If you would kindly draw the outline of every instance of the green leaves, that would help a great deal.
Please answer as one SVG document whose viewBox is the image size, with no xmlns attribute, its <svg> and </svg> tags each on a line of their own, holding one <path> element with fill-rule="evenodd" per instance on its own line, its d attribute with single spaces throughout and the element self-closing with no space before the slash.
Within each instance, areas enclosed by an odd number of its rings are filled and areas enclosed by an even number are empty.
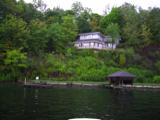
<svg viewBox="0 0 160 120">
<path fill-rule="evenodd" d="M 26 40 L 28 37 L 29 31 L 28 31 L 26 22 L 23 21 L 23 19 L 17 18 L 11 15 L 8 15 L 0 25 L 0 37 L 3 42 L 4 43 L 8 46 L 10 47 L 8 48 L 25 48 L 26 46 Z"/>
<path fill-rule="evenodd" d="M 120 25 L 121 23 L 121 19 L 122 21 L 121 17 L 122 17 L 120 12 L 121 12 L 119 8 L 112 8 L 111 12 L 105 16 L 101 19 L 101 28 L 103 32 L 104 32 L 108 25 L 113 24 L 111 23 L 116 24 Z"/>
<path fill-rule="evenodd" d="M 92 30 L 94 32 L 100 31 L 101 27 L 100 29 L 100 23 L 102 16 L 98 15 L 100 14 L 93 14 L 95 13 L 91 14 L 91 18 L 89 23 Z"/>
<path fill-rule="evenodd" d="M 46 38 L 47 32 L 47 27 L 46 23 L 39 20 L 35 20 L 31 21 L 31 22 L 29 26 L 30 32 L 29 37 L 27 41 L 27 51 L 32 54 L 35 55 L 39 55 L 44 52 L 45 48 L 46 48 L 46 44 L 48 41 L 47 36 Z"/>
<path fill-rule="evenodd" d="M 7 65 L 11 65 L 13 67 L 26 68 L 27 66 L 27 57 L 25 53 L 21 53 L 20 50 L 15 50 L 17 49 L 13 50 L 8 50 L 6 53 L 6 58 L 4 59 L 4 63 Z"/>
<path fill-rule="evenodd" d="M 75 16 L 80 16 L 80 15 L 84 10 L 84 8 L 80 2 L 76 2 L 72 4 L 72 11 L 74 12 Z"/>
<path fill-rule="evenodd" d="M 8 75 L 13 77 L 11 78 L 10 76 L 10 80 L 16 80 L 20 78 L 20 76 L 22 76 L 26 73 L 20 73 L 23 71 L 27 68 L 28 64 L 27 63 L 27 58 L 26 54 L 21 52 L 20 50 L 16 49 L 12 50 L 7 50 L 5 60 L 4 58 L 4 63 L 6 66 L 5 71 L 6 71 L 10 72 L 6 74 L 10 74 Z M 8 77 L 5 78 L 8 79 Z"/>
<path fill-rule="evenodd" d="M 119 27 L 117 23 L 112 23 L 108 25 L 105 31 L 106 34 L 111 36 L 114 42 L 116 38 L 117 40 L 120 36 L 120 31 Z"/>
<path fill-rule="evenodd" d="M 124 66 L 126 63 L 126 58 L 125 54 L 120 54 L 119 59 L 119 64 L 120 66 Z"/>
<path fill-rule="evenodd" d="M 152 34 L 152 38 L 154 41 L 159 43 L 160 41 L 160 28 L 159 30 L 160 26 L 160 22 L 159 24 L 160 18 L 160 8 L 154 8 L 150 11 L 148 19 L 148 25 L 150 29 Z"/>
<path fill-rule="evenodd" d="M 62 24 L 56 23 L 50 25 L 47 30 L 47 39 L 49 40 L 48 43 L 48 51 L 53 51 L 53 50 L 57 52 L 64 52 L 67 47 L 68 47 L 69 43 L 70 43 L 74 41 L 77 34 L 77 27 L 74 19 L 73 16 L 67 15 L 62 18 L 63 20 Z"/>
</svg>

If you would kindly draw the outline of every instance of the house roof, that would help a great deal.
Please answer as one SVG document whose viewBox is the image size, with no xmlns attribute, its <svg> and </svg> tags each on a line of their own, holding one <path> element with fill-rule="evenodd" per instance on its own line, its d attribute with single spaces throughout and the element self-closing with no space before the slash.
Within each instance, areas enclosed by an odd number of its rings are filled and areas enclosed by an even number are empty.
<svg viewBox="0 0 160 120">
<path fill-rule="evenodd" d="M 122 71 L 118 71 L 120 72 L 116 72 L 108 76 L 109 78 L 114 77 L 127 77 L 131 78 L 132 76 L 132 78 L 136 77 L 136 76 L 130 73 Z"/>
<path fill-rule="evenodd" d="M 105 36 L 100 32 L 89 32 L 87 33 L 82 33 L 78 34 L 81 36 L 82 35 L 87 35 L 94 34 L 98 34 L 105 38 Z"/>
<path fill-rule="evenodd" d="M 96 34 L 102 34 L 99 32 L 89 32 L 87 33 L 81 33 L 78 35 L 83 35 Z"/>
</svg>

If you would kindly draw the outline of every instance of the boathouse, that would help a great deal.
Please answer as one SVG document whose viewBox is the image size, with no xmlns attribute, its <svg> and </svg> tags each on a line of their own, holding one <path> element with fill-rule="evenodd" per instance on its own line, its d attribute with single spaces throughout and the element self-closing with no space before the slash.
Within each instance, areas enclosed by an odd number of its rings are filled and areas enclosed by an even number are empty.
<svg viewBox="0 0 160 120">
<path fill-rule="evenodd" d="M 116 72 L 108 76 L 108 79 L 111 85 L 132 85 L 133 83 L 133 81 L 135 77 L 136 76 L 132 74 L 127 72 L 119 71 L 120 72 Z"/>
</svg>

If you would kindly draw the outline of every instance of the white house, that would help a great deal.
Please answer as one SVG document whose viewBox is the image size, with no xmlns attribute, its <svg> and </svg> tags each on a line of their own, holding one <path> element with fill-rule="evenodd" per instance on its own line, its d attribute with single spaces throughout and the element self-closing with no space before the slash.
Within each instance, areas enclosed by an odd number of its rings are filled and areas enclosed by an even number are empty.
<svg viewBox="0 0 160 120">
<path fill-rule="evenodd" d="M 113 42 L 111 37 L 109 36 L 105 36 L 99 32 L 91 32 L 89 33 L 83 33 L 79 34 L 78 38 L 75 43 L 75 47 L 79 49 L 86 49 L 84 48 L 89 49 L 115 49 L 118 44 L 119 44 L 119 40 L 117 38 L 117 40 Z"/>
</svg>

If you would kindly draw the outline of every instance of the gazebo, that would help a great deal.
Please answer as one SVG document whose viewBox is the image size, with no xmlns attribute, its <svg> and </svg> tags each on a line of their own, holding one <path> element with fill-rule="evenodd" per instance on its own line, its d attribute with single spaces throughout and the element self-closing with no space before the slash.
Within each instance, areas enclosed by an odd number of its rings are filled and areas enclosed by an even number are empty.
<svg viewBox="0 0 160 120">
<path fill-rule="evenodd" d="M 132 85 L 133 83 L 133 81 L 135 77 L 136 76 L 132 74 L 127 72 L 121 71 L 117 72 L 116 72 L 108 76 L 108 81 L 109 79 L 110 84 L 115 85 Z"/>
</svg>

